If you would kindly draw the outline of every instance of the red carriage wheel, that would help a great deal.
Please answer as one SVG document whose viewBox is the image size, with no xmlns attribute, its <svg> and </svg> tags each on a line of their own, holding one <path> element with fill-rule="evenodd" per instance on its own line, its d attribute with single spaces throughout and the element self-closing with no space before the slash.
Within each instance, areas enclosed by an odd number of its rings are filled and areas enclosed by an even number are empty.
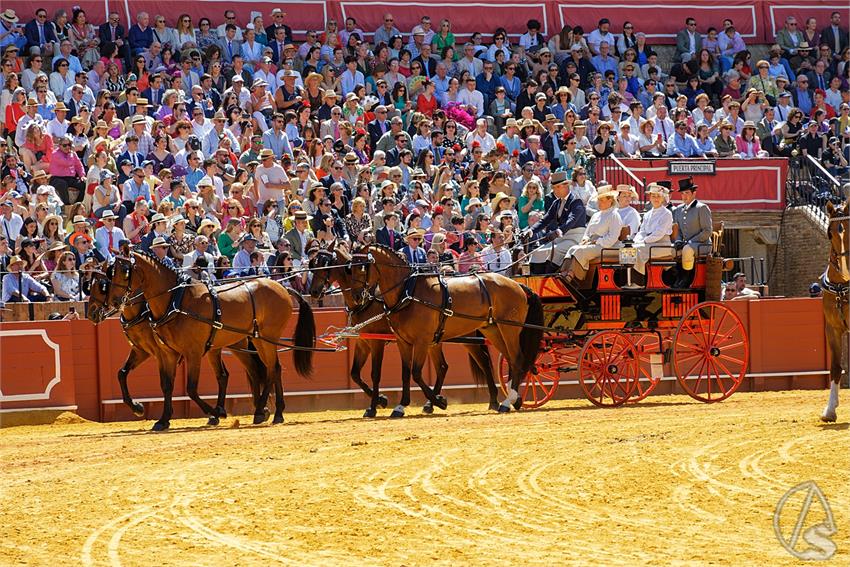
<svg viewBox="0 0 850 567">
<path fill-rule="evenodd" d="M 680 384 L 691 397 L 704 402 L 716 402 L 727 398 L 739 388 L 748 367 L 749 355 L 749 340 L 740 317 L 727 306 L 717 302 L 704 302 L 693 307 L 687 312 L 678 325 L 673 344 L 673 366 Z"/>
<path fill-rule="evenodd" d="M 523 401 L 522 408 L 531 409 L 539 407 L 546 403 L 556 392 L 560 379 L 560 369 L 566 366 L 575 367 L 575 358 L 570 365 L 569 357 L 566 352 L 544 341 L 535 362 L 536 372 L 531 372 L 527 374 L 521 383 L 518 392 Z M 503 395 L 507 396 L 510 383 L 509 366 L 505 357 L 500 354 L 499 363 L 499 375 L 500 385 Z"/>
<path fill-rule="evenodd" d="M 628 401 L 630 403 L 639 402 L 648 396 L 656 387 L 660 382 L 662 376 L 654 376 L 653 373 L 651 359 L 652 356 L 663 356 L 660 352 L 658 336 L 654 333 L 638 333 L 632 336 L 639 358 L 639 378 L 635 385 L 635 389 Z"/>
<path fill-rule="evenodd" d="M 633 342 L 628 335 L 615 331 L 603 331 L 593 335 L 585 344 L 581 352 L 579 371 L 580 383 L 588 399 L 598 407 L 615 407 L 624 404 L 634 392 L 640 374 L 638 354 Z"/>
</svg>

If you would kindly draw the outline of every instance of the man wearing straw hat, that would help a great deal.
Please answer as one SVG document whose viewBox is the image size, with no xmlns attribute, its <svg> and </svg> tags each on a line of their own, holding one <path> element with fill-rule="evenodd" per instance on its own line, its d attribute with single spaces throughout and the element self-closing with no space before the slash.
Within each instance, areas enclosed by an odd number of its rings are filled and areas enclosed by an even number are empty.
<svg viewBox="0 0 850 567">
<path fill-rule="evenodd" d="M 2 284 L 2 303 L 19 302 L 27 303 L 35 301 L 48 301 L 51 297 L 49 290 L 22 269 L 26 262 L 19 256 L 16 255 L 11 257 L 7 266 L 8 273 L 3 277 Z"/>
<path fill-rule="evenodd" d="M 673 226 L 673 215 L 666 206 L 669 194 L 667 189 L 658 183 L 650 183 L 646 191 L 653 207 L 644 216 L 639 229 L 633 239 L 637 254 L 637 258 L 634 268 L 639 273 L 645 275 L 645 266 L 650 257 L 651 247 L 667 247 L 672 248 L 671 238 Z M 652 253 L 652 259 L 668 259 L 671 255 L 669 251 L 662 248 Z"/>
<path fill-rule="evenodd" d="M 568 250 L 578 243 L 584 233 L 586 221 L 586 212 L 583 202 L 569 192 L 569 180 L 566 172 L 558 171 L 551 175 L 550 180 L 555 198 L 543 217 L 527 230 L 535 241 L 551 241 L 530 253 L 531 271 L 535 275 L 558 272 Z"/>
<path fill-rule="evenodd" d="M 401 250 L 409 264 L 414 265 L 422 265 L 427 263 L 427 257 L 422 244 L 424 240 L 425 231 L 424 230 L 411 227 L 407 232 L 404 239 L 407 244 Z"/>
<path fill-rule="evenodd" d="M 150 250 L 159 260 L 163 264 L 174 269 L 176 267 L 173 260 L 168 255 L 168 250 L 170 246 L 167 240 L 161 236 L 157 236 L 152 242 L 150 246 Z"/>
</svg>

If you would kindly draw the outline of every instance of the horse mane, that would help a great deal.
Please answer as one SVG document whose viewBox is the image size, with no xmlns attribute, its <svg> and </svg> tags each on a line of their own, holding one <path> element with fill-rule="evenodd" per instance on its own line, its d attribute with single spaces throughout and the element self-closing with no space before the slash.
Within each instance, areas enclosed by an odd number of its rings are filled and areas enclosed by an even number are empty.
<svg viewBox="0 0 850 567">
<path fill-rule="evenodd" d="M 361 249 L 364 251 L 371 248 L 375 248 L 388 254 L 396 257 L 407 263 L 405 256 L 400 252 L 386 245 L 378 243 L 371 243 Z"/>
<path fill-rule="evenodd" d="M 164 264 L 156 255 L 151 252 L 142 250 L 137 250 L 132 253 L 149 260 L 154 264 L 174 274 L 179 284 L 180 283 L 184 283 L 192 279 L 185 273 L 175 267 Z"/>
</svg>

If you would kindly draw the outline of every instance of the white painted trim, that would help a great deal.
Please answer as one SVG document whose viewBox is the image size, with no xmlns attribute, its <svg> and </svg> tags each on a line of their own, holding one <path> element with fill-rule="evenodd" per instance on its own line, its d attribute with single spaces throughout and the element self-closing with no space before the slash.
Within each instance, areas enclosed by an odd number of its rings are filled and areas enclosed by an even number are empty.
<svg viewBox="0 0 850 567">
<path fill-rule="evenodd" d="M 72 405 L 70 406 L 58 406 L 42 407 L 20 408 L 14 408 L 0 409 L 0 414 L 7 413 L 17 413 L 37 411 L 76 411 L 79 407 L 76 405 Z"/>
<path fill-rule="evenodd" d="M 341 20 L 344 22 L 347 17 L 346 8 L 347 4 L 359 6 L 384 6 L 390 9 L 395 7 L 419 6 L 431 9 L 438 7 L 458 8 L 463 7 L 476 7 L 488 9 L 501 8 L 540 8 L 542 13 L 542 27 L 541 33 L 545 36 L 549 36 L 548 23 L 548 17 L 546 8 L 546 4 L 531 3 L 503 4 L 471 3 L 449 2 L 441 2 L 391 1 L 379 2 L 381 1 L 340 1 Z M 471 36 L 473 32 L 467 33 L 458 33 L 453 31 L 452 33 L 457 37 L 462 37 Z M 374 31 L 364 31 L 365 36 L 374 37 Z M 518 38 L 523 34 L 507 33 L 508 37 L 513 37 Z M 403 36 L 411 34 L 402 32 Z M 484 34 L 486 32 L 482 31 L 480 33 Z"/>
<path fill-rule="evenodd" d="M 604 9 L 613 8 L 620 8 L 631 11 L 644 8 L 653 9 L 667 9 L 671 8 L 692 10 L 719 10 L 726 9 L 735 10 L 750 9 L 751 17 L 753 24 L 753 32 L 740 35 L 745 38 L 754 38 L 758 37 L 758 22 L 754 5 L 750 6 L 735 5 L 729 6 L 724 5 L 712 6 L 700 6 L 692 4 L 642 4 L 638 5 L 630 4 L 610 4 L 606 3 L 592 4 L 571 4 L 558 3 L 559 16 L 562 28 L 565 22 L 564 13 L 565 9 L 586 8 Z M 677 34 L 651 34 L 647 33 L 646 38 L 675 38 Z M 586 29 L 586 34 L 590 34 L 591 29 Z"/>
<path fill-rule="evenodd" d="M 0 337 L 5 336 L 40 336 L 46 345 L 50 348 L 54 350 L 54 357 L 55 375 L 48 384 L 46 389 L 43 393 L 33 394 L 4 395 L 0 389 L 0 402 L 25 401 L 48 400 L 51 392 L 54 387 L 61 382 L 61 358 L 59 345 L 48 338 L 46 329 L 31 329 L 29 330 L 4 330 L 0 331 Z"/>
<path fill-rule="evenodd" d="M 359 394 L 363 391 L 357 387 L 352 389 L 318 390 L 286 392 L 285 396 L 337 395 L 344 394 Z M 744 378 L 777 377 L 812 376 L 829 375 L 829 370 L 819 371 L 786 372 L 770 373 L 760 373 L 746 374 Z M 443 390 L 455 390 L 484 389 L 487 385 L 471 384 L 462 384 L 460 385 L 444 385 Z M 163 397 L 153 397 L 149 398 L 135 398 L 134 401 L 142 403 L 163 402 Z M 116 405 L 123 404 L 123 399 L 108 399 L 100 401 L 102 405 Z M 226 399 L 249 399 L 252 394 L 228 394 Z M 580 385 L 579 380 L 560 380 L 559 385 Z M 381 392 L 402 392 L 402 387 L 383 387 Z M 173 401 L 190 401 L 189 396 L 180 396 L 172 398 Z M 660 378 L 661 381 L 674 381 L 678 379 L 674 376 L 665 376 Z M 218 399 L 216 395 L 201 395 L 201 399 L 210 400 Z M 543 384 L 552 385 L 552 381 L 543 381 Z M 641 381 L 648 381 L 642 377 Z"/>
</svg>

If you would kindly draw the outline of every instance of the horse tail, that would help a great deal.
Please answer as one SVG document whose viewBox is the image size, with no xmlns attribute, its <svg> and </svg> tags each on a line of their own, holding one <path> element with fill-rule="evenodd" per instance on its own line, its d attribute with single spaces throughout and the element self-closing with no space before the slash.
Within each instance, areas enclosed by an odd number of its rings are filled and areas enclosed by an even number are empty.
<svg viewBox="0 0 850 567">
<path fill-rule="evenodd" d="M 525 321 L 525 325 L 532 325 L 536 327 L 523 326 L 519 337 L 521 360 L 521 369 L 522 375 L 526 374 L 535 362 L 541 346 L 541 342 L 544 334 L 540 328 L 534 328 L 544 326 L 544 318 L 543 305 L 540 297 L 529 288 L 520 284 L 527 297 L 528 309 Z"/>
<path fill-rule="evenodd" d="M 473 355 L 468 353 L 469 362 L 475 385 L 481 385 L 486 383 L 492 379 L 493 371 L 492 360 L 488 346 L 483 342 L 479 345 L 473 345 L 469 348 L 477 352 L 481 361 L 485 364 L 485 368 L 481 368 Z M 484 338 L 478 331 L 475 336 Z"/>
<path fill-rule="evenodd" d="M 286 290 L 296 299 L 299 305 L 299 312 L 294 335 L 294 343 L 297 348 L 293 350 L 293 358 L 296 370 L 298 374 L 304 377 L 309 377 L 312 373 L 313 368 L 312 363 L 313 352 L 309 350 L 315 347 L 316 328 L 311 306 L 303 297 L 300 293 L 287 287 Z"/>
</svg>

